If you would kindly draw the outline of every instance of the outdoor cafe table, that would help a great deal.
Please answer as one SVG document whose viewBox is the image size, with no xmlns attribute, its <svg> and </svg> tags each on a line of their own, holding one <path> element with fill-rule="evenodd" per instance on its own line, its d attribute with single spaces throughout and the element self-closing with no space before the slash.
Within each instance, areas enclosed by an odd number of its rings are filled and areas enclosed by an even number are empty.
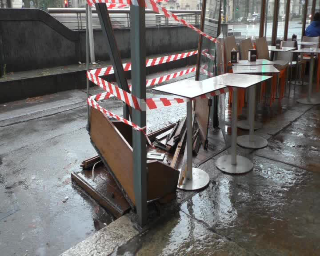
<svg viewBox="0 0 320 256">
<path fill-rule="evenodd" d="M 238 63 L 234 63 L 233 65 L 234 67 L 232 68 L 236 71 L 233 73 L 242 73 L 243 69 L 241 68 L 239 67 L 244 66 L 252 66 L 271 65 L 284 65 L 288 64 L 288 62 L 283 60 L 269 61 L 271 60 L 263 59 L 258 59 L 255 61 L 241 60 L 240 59 Z M 249 130 L 250 128 L 248 121 L 249 120 L 242 120 L 238 121 L 238 127 L 244 130 Z M 259 129 L 262 127 L 262 123 L 260 122 L 255 122 L 254 127 L 255 130 Z M 251 68 L 249 73 L 247 74 L 252 74 L 251 71 L 253 69 Z M 264 72 L 259 73 L 262 74 L 264 74 Z M 256 74 L 254 69 L 254 74 Z M 265 70 L 265 69 L 266 68 L 262 69 Z M 238 68 L 233 68 L 236 67 Z"/>
<path fill-rule="evenodd" d="M 303 48 L 293 51 L 295 53 L 300 53 L 301 55 L 305 54 L 309 54 L 311 58 L 310 59 L 309 79 L 308 91 L 308 95 L 307 98 L 303 98 L 298 100 L 299 103 L 311 105 L 315 105 L 320 104 L 320 97 L 311 97 L 313 80 L 314 62 L 314 55 L 316 54 L 320 54 L 320 49 L 318 48 Z M 301 60 L 302 58 L 304 56 L 301 56 Z"/>
<path fill-rule="evenodd" d="M 155 88 L 153 90 L 170 94 L 186 98 L 188 100 L 187 103 L 187 172 L 186 177 L 181 185 L 178 184 L 178 188 L 185 190 L 198 190 L 206 186 L 210 182 L 209 177 L 207 173 L 201 169 L 192 167 L 192 138 L 193 134 L 192 129 L 192 100 L 202 95 L 216 91 L 227 87 L 221 80 L 220 76 L 216 77 L 210 78 L 202 81 L 184 80 L 173 83 Z M 181 169 L 180 174 L 181 175 L 183 171 Z"/>
<path fill-rule="evenodd" d="M 285 52 L 292 51 L 296 49 L 295 47 L 286 47 L 278 48 L 275 46 L 268 46 L 268 50 L 272 52 L 275 52 L 275 56 L 274 56 L 276 60 L 277 54 L 279 52 Z"/>
<path fill-rule="evenodd" d="M 289 62 L 283 60 L 269 61 L 271 60 L 263 59 L 258 59 L 255 61 L 243 60 L 239 60 L 239 62 L 231 64 L 234 66 L 251 66 L 268 65 L 285 65 Z"/>
<path fill-rule="evenodd" d="M 249 108 L 248 122 L 243 122 L 247 125 L 249 125 L 249 135 L 244 135 L 237 138 L 238 145 L 246 148 L 257 149 L 262 148 L 267 146 L 268 144 L 267 140 L 266 140 L 260 136 L 254 135 L 255 123 L 254 119 L 255 115 L 255 109 L 256 105 L 255 101 L 256 95 L 255 91 L 256 87 L 254 84 L 249 90 L 249 103 L 248 110 Z M 262 66 L 240 66 L 233 68 L 234 74 L 258 74 L 262 75 L 269 74 L 278 74 L 279 70 L 272 66 L 268 65 L 264 65 Z M 266 79 L 271 78 L 270 76 L 266 76 Z"/>
<path fill-rule="evenodd" d="M 253 167 L 253 163 L 248 159 L 242 156 L 237 155 L 236 151 L 237 137 L 237 117 L 238 119 L 237 110 L 238 93 L 237 89 L 240 88 L 246 89 L 247 88 L 255 88 L 255 85 L 264 81 L 270 78 L 269 76 L 252 75 L 238 74 L 234 74 L 230 73 L 226 75 L 225 74 L 223 83 L 227 85 L 233 89 L 232 105 L 232 120 L 231 128 L 232 132 L 231 143 L 231 154 L 222 156 L 217 159 L 216 164 L 217 168 L 223 172 L 231 174 L 242 174 L 251 171 Z M 250 121 L 254 122 L 252 117 Z"/>
<path fill-rule="evenodd" d="M 154 90 L 180 96 L 189 99 L 187 103 L 187 173 L 186 178 L 181 186 L 178 185 L 178 188 L 186 190 L 196 190 L 205 187 L 209 181 L 209 176 L 203 170 L 196 168 L 192 168 L 192 100 L 202 95 L 216 91 L 226 87 L 233 87 L 232 135 L 231 144 L 231 155 L 226 155 L 219 158 L 216 163 L 217 168 L 222 171 L 227 173 L 238 174 L 249 172 L 253 167 L 252 161 L 244 157 L 236 155 L 237 131 L 237 88 L 247 88 L 268 79 L 270 77 L 227 73 L 201 81 L 184 80 L 155 88 Z"/>
</svg>

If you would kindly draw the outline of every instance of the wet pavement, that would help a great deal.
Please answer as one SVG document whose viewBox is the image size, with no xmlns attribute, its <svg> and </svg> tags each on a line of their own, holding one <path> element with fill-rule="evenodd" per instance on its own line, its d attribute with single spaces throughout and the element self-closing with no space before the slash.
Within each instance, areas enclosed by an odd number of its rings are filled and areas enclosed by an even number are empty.
<svg viewBox="0 0 320 256">
<path fill-rule="evenodd" d="M 199 167 L 210 175 L 210 184 L 205 190 L 198 192 L 187 192 L 179 191 L 177 201 L 161 210 L 156 221 L 150 224 L 147 231 L 116 249 L 112 255 L 320 255 L 320 221 L 319 217 L 320 203 L 320 106 L 307 106 L 296 103 L 295 99 L 283 99 L 282 104 L 275 104 L 271 107 L 260 106 L 258 113 L 258 118 L 265 126 L 256 133 L 268 139 L 269 146 L 258 151 L 248 150 L 238 147 L 239 154 L 247 157 L 253 161 L 254 165 L 253 171 L 244 175 L 235 176 L 222 173 L 215 166 L 216 159 L 222 155 L 227 154 L 229 149 L 217 155 Z M 221 133 L 215 135 L 216 142 L 210 138 L 211 151 L 218 152 L 219 147 L 215 148 L 217 140 L 222 137 Z M 248 134 L 244 130 L 237 129 L 239 134 Z M 299 97 L 301 88 L 297 88 L 298 92 L 295 98 Z M 226 126 L 226 130 L 230 135 L 230 127 Z"/>
<path fill-rule="evenodd" d="M 122 239 L 125 244 L 113 249 L 113 255 L 295 255 L 320 255 L 320 162 L 320 106 L 307 106 L 296 103 L 295 99 L 304 93 L 300 93 L 301 87 L 297 87 L 295 98 L 284 99 L 281 104 L 276 103 L 271 107 L 260 104 L 257 112 L 258 118 L 265 125 L 256 133 L 268 139 L 269 144 L 267 148 L 256 151 L 238 148 L 240 154 L 252 159 L 254 163 L 254 170 L 246 175 L 234 176 L 223 174 L 215 168 L 215 160 L 223 154 L 227 154 L 229 141 L 230 126 L 224 128 L 227 133 L 226 142 L 220 130 L 211 129 L 209 137 L 209 152 L 202 150 L 193 163 L 209 173 L 211 183 L 205 190 L 198 192 L 188 192 L 178 191 L 177 200 L 159 209 L 154 204 L 150 206 L 150 223 L 139 236 L 132 230 L 132 238 L 128 243 L 129 235 Z M 97 155 L 90 143 L 86 128 L 86 107 L 84 103 L 86 95 L 83 91 L 70 91 L 3 105 L 0 105 L 0 255 L 58 255 L 107 226 L 115 219 L 71 183 L 70 173 L 80 169 L 79 165 L 84 159 Z M 185 112 L 185 106 L 181 105 L 150 114 L 148 120 L 149 132 L 182 117 Z M 121 113 L 121 104 L 111 100 L 105 106 L 116 113 Z M 92 244 L 96 250 L 92 255 L 99 255 L 97 248 L 103 251 L 103 245 Z M 131 213 L 127 216 L 134 221 L 136 216 Z M 100 241 L 97 236 L 88 241 Z M 238 130 L 239 134 L 247 134 L 247 131 Z M 92 88 L 91 93 L 99 91 Z M 75 253 L 69 255 L 88 255 Z M 112 233 L 116 237 L 120 235 Z"/>
<path fill-rule="evenodd" d="M 97 155 L 91 144 L 86 128 L 87 120 L 86 93 L 80 90 L 73 90 L 0 105 L 0 255 L 9 256 L 13 255 L 36 256 L 58 255 L 111 223 L 114 219 L 111 215 L 77 187 L 71 183 L 71 173 L 80 170 L 80 164 L 84 160 Z M 180 105 L 174 109 L 168 108 L 164 118 L 159 119 L 160 111 L 149 116 L 148 123 L 152 122 L 154 126 L 149 125 L 149 132 L 183 117 L 185 112 L 185 105 Z M 103 105 L 108 109 L 118 114 L 122 112 L 122 105 L 119 101 L 109 100 Z M 95 94 L 99 90 L 95 87 L 90 89 L 90 94 Z M 164 74 L 160 73 L 148 76 L 155 77 Z"/>
</svg>

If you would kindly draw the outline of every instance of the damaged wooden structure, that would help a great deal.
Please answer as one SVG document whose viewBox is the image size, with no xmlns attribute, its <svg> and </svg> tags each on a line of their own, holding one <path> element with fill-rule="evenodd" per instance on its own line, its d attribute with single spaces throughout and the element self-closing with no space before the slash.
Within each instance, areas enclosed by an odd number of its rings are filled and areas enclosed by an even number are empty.
<svg viewBox="0 0 320 256">
<path fill-rule="evenodd" d="M 154 159 L 146 159 L 147 146 L 146 139 L 143 133 L 122 122 L 111 119 L 106 115 L 93 107 L 88 107 L 88 129 L 92 144 L 99 155 L 83 162 L 83 171 L 72 174 L 72 180 L 115 216 L 119 217 L 131 209 L 138 211 L 139 225 L 143 226 L 146 222 L 147 202 L 158 200 L 165 202 L 170 199 L 174 198 L 179 176 L 179 171 L 168 164 Z M 146 97 L 145 83 L 146 79 L 145 71 L 144 24 L 144 8 L 137 6 L 131 6 L 131 38 L 132 58 L 132 74 L 133 90 L 132 94 L 142 99 Z M 118 86 L 125 91 L 130 92 L 125 76 L 107 8 L 105 4 L 95 4 L 103 33 L 106 39 L 106 45 L 112 64 Z M 131 118 L 133 122 L 141 127 L 145 126 L 146 120 L 146 112 L 133 109 L 124 104 L 123 116 L 127 119 Z M 87 25 L 87 68 L 89 62 L 88 27 Z M 87 87 L 89 98 L 89 81 Z"/>
</svg>

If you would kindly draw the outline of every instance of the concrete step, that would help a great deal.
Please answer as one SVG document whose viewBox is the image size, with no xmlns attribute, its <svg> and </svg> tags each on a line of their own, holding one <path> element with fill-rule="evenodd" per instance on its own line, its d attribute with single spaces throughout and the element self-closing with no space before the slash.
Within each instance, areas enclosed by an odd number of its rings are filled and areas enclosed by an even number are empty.
<svg viewBox="0 0 320 256">
<path fill-rule="evenodd" d="M 81 89 L 86 89 L 86 71 L 85 64 L 79 62 L 79 64 L 42 69 L 18 72 L 6 74 L 4 77 L 0 78 L 0 104 L 50 94 L 68 90 Z M 189 65 L 194 65 L 196 61 L 196 56 L 192 56 L 187 58 L 147 68 L 147 75 L 179 68 L 185 67 Z M 105 67 L 110 65 L 110 60 L 106 62 L 100 62 L 96 65 L 90 65 L 90 69 Z M 110 75 L 106 77 L 109 81 L 115 81 L 114 75 Z M 130 79 L 130 72 L 126 72 L 127 79 Z M 124 59 L 122 63 L 130 62 L 130 59 Z M 160 56 L 148 56 L 148 58 L 154 58 Z"/>
</svg>

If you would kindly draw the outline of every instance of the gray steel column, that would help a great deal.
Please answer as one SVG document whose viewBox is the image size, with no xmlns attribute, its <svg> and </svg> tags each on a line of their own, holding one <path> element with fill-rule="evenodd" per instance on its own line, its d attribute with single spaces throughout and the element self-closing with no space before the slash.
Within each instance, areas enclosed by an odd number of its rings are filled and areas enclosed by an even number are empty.
<svg viewBox="0 0 320 256">
<path fill-rule="evenodd" d="M 89 39 L 90 51 L 90 55 L 91 63 L 95 63 L 95 60 L 94 45 L 93 28 L 92 25 L 92 10 L 91 6 L 87 5 L 89 7 L 87 15 L 88 15 L 87 20 L 88 21 L 87 26 L 89 26 Z"/>
<path fill-rule="evenodd" d="M 305 0 L 305 3 L 303 7 L 302 23 L 302 27 L 301 42 L 302 40 L 302 39 L 305 34 L 306 23 L 308 8 L 308 0 Z"/>
<path fill-rule="evenodd" d="M 192 126 L 192 102 L 191 100 L 187 102 L 187 176 L 186 174 L 187 179 L 192 180 L 192 139 L 193 135 Z"/>
<path fill-rule="evenodd" d="M 263 37 L 264 33 L 264 25 L 266 21 L 266 0 L 262 0 L 261 3 L 260 19 L 259 36 L 259 37 Z"/>
<path fill-rule="evenodd" d="M 95 4 L 97 13 L 98 13 L 102 31 L 104 35 L 107 40 L 105 45 L 106 45 L 109 56 L 112 64 L 114 68 L 114 73 L 119 87 L 125 91 L 130 92 L 125 75 L 120 55 L 115 38 L 113 31 L 112 24 L 110 19 L 108 10 L 106 4 L 102 4 L 98 3 L 100 4 Z M 125 104 L 123 106 L 123 114 L 124 118 L 129 119 L 129 114 L 131 117 L 131 109 L 132 108 Z"/>
<path fill-rule="evenodd" d="M 131 24 L 131 46 L 132 76 L 132 94 L 141 99 L 146 99 L 146 66 L 145 37 L 145 10 L 143 5 L 139 6 L 134 5 L 135 1 L 134 0 L 130 8 Z M 146 158 L 146 138 L 142 132 L 134 130 L 133 135 L 134 178 L 134 187 L 136 207 L 140 225 L 143 226 L 147 223 L 147 181 Z M 146 127 L 146 112 L 133 109 L 132 114 L 133 122 L 141 127 Z"/>
<path fill-rule="evenodd" d="M 237 112 L 238 108 L 238 93 L 237 88 L 233 87 L 233 91 L 232 110 L 232 118 L 231 123 L 232 121 L 231 128 L 232 132 L 231 137 L 231 164 L 236 166 L 237 162 L 237 120 L 238 116 Z"/>
<path fill-rule="evenodd" d="M 289 18 L 291 14 L 290 13 L 290 5 L 291 1 L 289 0 L 287 0 L 286 9 L 285 19 L 284 34 L 284 41 L 287 41 L 288 36 L 288 32 Z"/>
<path fill-rule="evenodd" d="M 88 23 L 88 18 L 89 6 L 87 3 L 86 8 L 86 71 L 90 70 L 89 69 L 89 40 Z M 90 126 L 90 119 L 89 121 L 90 115 L 90 108 L 88 104 L 87 107 L 88 116 L 87 123 L 87 128 L 88 132 L 90 129 L 89 124 Z M 90 83 L 88 78 L 86 78 L 87 80 L 87 98 L 89 98 L 89 87 Z"/>
</svg>

